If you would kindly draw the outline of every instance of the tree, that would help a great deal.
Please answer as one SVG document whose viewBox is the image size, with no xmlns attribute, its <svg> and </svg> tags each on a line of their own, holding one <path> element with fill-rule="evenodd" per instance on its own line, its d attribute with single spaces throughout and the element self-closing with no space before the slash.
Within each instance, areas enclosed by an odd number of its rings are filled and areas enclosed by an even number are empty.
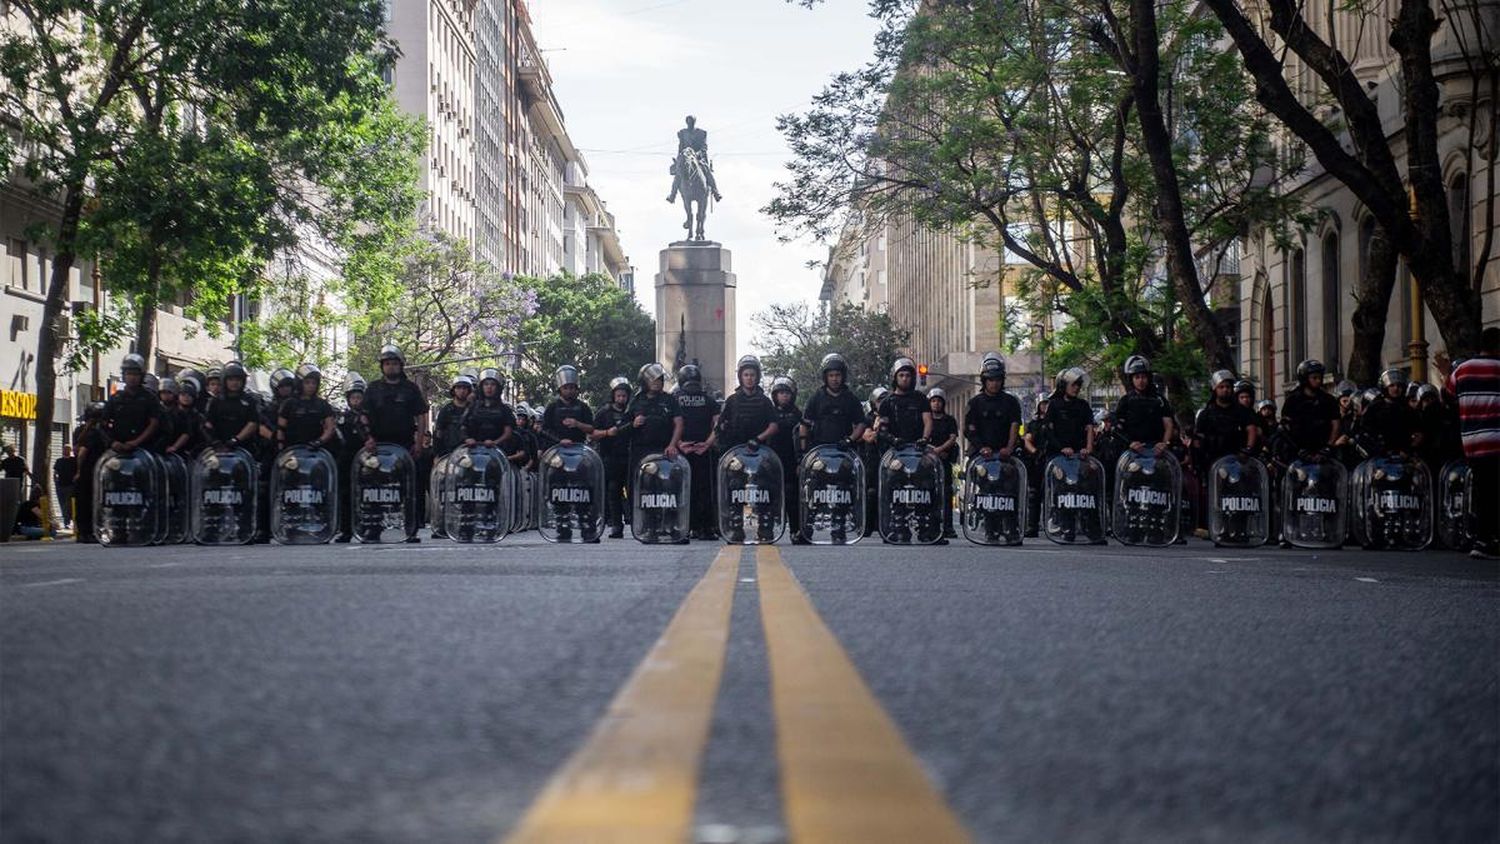
<svg viewBox="0 0 1500 844">
<path fill-rule="evenodd" d="M 1382 366 L 1380 355 L 1392 287 L 1395 282 L 1395 254 L 1403 255 L 1453 357 L 1473 354 L 1478 347 L 1482 319 L 1479 292 L 1491 245 L 1488 235 L 1474 265 L 1460 266 L 1454 261 L 1453 228 L 1437 139 L 1441 104 L 1431 42 L 1445 22 L 1437 17 L 1427 0 L 1397 0 L 1395 15 L 1386 20 L 1387 4 L 1354 2 L 1340 8 L 1358 19 L 1360 27 L 1385 32 L 1400 61 L 1401 132 L 1395 137 L 1387 132 L 1372 94 L 1345 51 L 1325 37 L 1328 27 L 1306 17 L 1303 4 L 1290 0 L 1260 0 L 1266 16 L 1253 20 L 1239 0 L 1206 0 L 1205 4 L 1223 24 L 1256 83 L 1257 98 L 1297 138 L 1306 144 L 1326 171 L 1350 189 L 1378 223 L 1371 258 L 1356 288 L 1355 343 L 1347 372 L 1357 383 L 1371 383 Z M 1494 165 L 1500 145 L 1500 56 L 1492 26 L 1481 18 L 1482 3 L 1444 5 L 1447 26 L 1454 27 L 1471 79 L 1469 110 L 1471 156 L 1478 151 L 1474 142 L 1479 119 L 1487 120 L 1491 169 L 1487 232 L 1494 226 Z M 1288 50 L 1316 76 L 1316 103 L 1302 102 L 1289 83 Z M 1489 79 L 1489 108 L 1481 106 L 1480 84 Z M 1395 150 L 1396 137 L 1406 148 L 1404 173 Z M 1336 103 L 1336 110 L 1320 109 L 1319 102 Z"/>
<path fill-rule="evenodd" d="M 522 280 L 535 291 L 536 309 L 520 326 L 520 364 L 514 371 L 519 395 L 533 402 L 548 402 L 555 393 L 553 375 L 557 367 L 568 363 L 579 368 L 582 394 L 595 406 L 608 400 L 610 379 L 620 374 L 633 379 L 637 370 L 655 356 L 655 324 L 631 295 L 607 275 L 595 273 L 577 277 L 565 273 L 546 280 L 530 279 Z"/>
<path fill-rule="evenodd" d="M 856 396 L 865 397 L 876 387 L 888 385 L 890 366 L 910 341 L 910 332 L 893 324 L 888 314 L 866 310 L 850 303 L 836 303 L 827 308 L 811 308 L 804 303 L 773 305 L 752 318 L 760 331 L 757 340 L 764 372 L 770 377 L 784 375 L 792 377 L 804 394 L 820 384 L 822 357 L 835 352 L 843 355 L 849 367 L 848 385 Z"/>
<path fill-rule="evenodd" d="M 7 4 L 17 25 L 0 30 L 0 112 L 11 130 L 0 136 L 0 166 L 8 170 L 19 150 L 25 150 L 24 171 L 39 194 L 58 202 L 57 225 L 46 235 L 54 252 L 37 349 L 38 416 L 33 462 L 44 466 L 50 443 L 56 380 L 55 357 L 67 340 L 58 330 L 75 256 L 116 247 L 112 259 L 146 268 L 119 280 L 126 290 L 160 296 L 148 286 L 166 278 L 180 238 L 201 248 L 205 245 L 180 227 L 203 219 L 233 220 L 239 209 L 194 209 L 180 216 L 167 209 L 141 207 L 151 185 L 167 177 L 192 179 L 190 149 L 189 135 L 200 137 L 205 148 L 236 158 L 236 164 L 204 169 L 230 177 L 205 200 L 250 200 L 251 234 L 231 221 L 213 231 L 240 237 L 184 263 L 228 268 L 211 279 L 237 276 L 242 245 L 270 231 L 295 240 L 298 227 L 336 223 L 337 246 L 354 247 L 389 235 L 403 204 L 412 200 L 418 127 L 396 121 L 380 71 L 397 53 L 383 29 L 384 5 L 378 0 L 265 0 L 249 7 L 233 0 L 83 0 L 67 3 L 15 0 Z M 191 280 L 199 302 L 226 308 L 236 288 Z M 271 188 L 273 213 L 266 217 L 255 190 Z"/>
<path fill-rule="evenodd" d="M 403 351 L 411 375 L 430 397 L 445 393 L 449 378 L 465 367 L 499 366 L 514 348 L 523 321 L 535 314 L 538 302 L 530 281 L 505 274 L 473 257 L 468 244 L 443 232 L 425 227 L 397 245 L 401 269 L 398 275 L 400 290 L 393 298 L 369 307 L 354 316 L 356 341 L 350 351 L 350 367 L 370 373 L 380 372 L 377 362 L 380 347 L 391 342 Z"/>
<path fill-rule="evenodd" d="M 1134 35 L 1129 19 L 1107 4 L 1081 7 L 1056 2 L 919 4 L 888 0 L 875 5 L 884 22 L 872 62 L 858 72 L 841 74 L 816 98 L 807 114 L 782 116 L 780 126 L 795 154 L 779 196 L 765 209 L 786 231 L 827 237 L 850 219 L 876 224 L 905 215 L 928 227 L 953 230 L 1021 259 L 1035 270 L 1023 279 L 1033 312 L 1060 310 L 1096 338 L 1090 352 L 1113 345 L 1157 358 L 1190 337 L 1210 365 L 1233 368 L 1231 352 L 1204 299 L 1196 265 L 1213 261 L 1252 219 L 1283 225 L 1298 222 L 1291 203 L 1266 189 L 1263 180 L 1285 172 L 1272 155 L 1267 121 L 1256 107 L 1242 72 L 1213 49 L 1216 23 L 1192 16 L 1183 2 L 1166 6 L 1163 39 L 1171 48 L 1150 54 L 1178 80 L 1169 89 L 1139 83 L 1121 64 L 1141 75 L 1134 52 L 1121 53 L 1118 36 Z M 1148 150 L 1140 110 L 1144 96 L 1153 97 L 1153 138 L 1166 131 L 1166 156 Z"/>
</svg>

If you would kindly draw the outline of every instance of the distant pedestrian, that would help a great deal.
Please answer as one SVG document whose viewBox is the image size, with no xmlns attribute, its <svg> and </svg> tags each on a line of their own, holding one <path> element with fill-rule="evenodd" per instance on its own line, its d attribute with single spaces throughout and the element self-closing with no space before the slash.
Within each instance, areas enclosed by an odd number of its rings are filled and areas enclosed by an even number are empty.
<svg viewBox="0 0 1500 844">
<path fill-rule="evenodd" d="M 19 479 L 23 480 L 31 475 L 26 463 L 17 453 L 13 446 L 7 444 L 3 446 L 4 459 L 0 461 L 0 473 L 7 479 Z"/>
<path fill-rule="evenodd" d="M 78 472 L 78 462 L 70 445 L 63 445 L 62 454 L 53 464 L 53 490 L 61 512 L 63 526 L 68 529 L 72 527 L 74 482 Z"/>
<path fill-rule="evenodd" d="M 1471 474 L 1475 540 L 1471 556 L 1491 560 L 1500 555 L 1500 526 L 1494 516 L 1500 509 L 1500 327 L 1492 327 L 1483 330 L 1479 355 L 1460 364 L 1452 371 L 1453 389 L 1457 396 L 1463 449 Z"/>
</svg>

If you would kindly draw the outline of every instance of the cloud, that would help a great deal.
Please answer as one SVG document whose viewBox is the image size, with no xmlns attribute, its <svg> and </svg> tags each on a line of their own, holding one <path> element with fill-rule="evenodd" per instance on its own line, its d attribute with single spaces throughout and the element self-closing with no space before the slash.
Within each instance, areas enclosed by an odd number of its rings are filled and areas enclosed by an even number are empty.
<svg viewBox="0 0 1500 844">
<path fill-rule="evenodd" d="M 654 4 L 644 0 L 636 8 L 618 8 L 619 4 L 600 0 L 543 0 L 531 6 L 534 23 L 533 28 L 540 49 L 544 50 L 549 67 L 556 73 L 566 73 L 574 78 L 605 78 L 628 72 L 674 67 L 683 61 L 709 55 L 709 44 L 675 30 L 670 20 L 663 22 L 654 13 L 669 13 L 670 1 Z"/>
</svg>

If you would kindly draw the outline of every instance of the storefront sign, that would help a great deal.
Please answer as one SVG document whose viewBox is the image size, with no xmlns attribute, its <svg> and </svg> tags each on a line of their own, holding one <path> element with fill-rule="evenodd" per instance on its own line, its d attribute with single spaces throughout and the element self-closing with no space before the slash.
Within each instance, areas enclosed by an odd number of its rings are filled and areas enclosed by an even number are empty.
<svg viewBox="0 0 1500 844">
<path fill-rule="evenodd" d="M 17 419 L 36 420 L 37 395 L 8 390 L 0 390 L 0 416 Z"/>
</svg>

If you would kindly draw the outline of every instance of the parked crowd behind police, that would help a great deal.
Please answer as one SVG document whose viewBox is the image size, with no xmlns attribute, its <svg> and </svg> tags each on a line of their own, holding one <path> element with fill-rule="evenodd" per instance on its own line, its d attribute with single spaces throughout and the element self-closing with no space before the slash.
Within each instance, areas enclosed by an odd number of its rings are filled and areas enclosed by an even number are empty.
<svg viewBox="0 0 1500 844">
<path fill-rule="evenodd" d="M 273 372 L 268 395 L 248 391 L 246 369 L 237 362 L 162 379 L 145 372 L 142 358 L 128 354 L 120 367 L 124 385 L 106 403 L 90 405 L 75 436 L 73 491 L 78 541 L 92 542 L 93 473 L 102 456 L 141 449 L 190 459 L 205 448 L 244 449 L 262 464 L 260 498 L 276 455 L 287 446 L 306 445 L 334 454 L 341 478 L 348 478 L 356 454 L 381 442 L 400 446 L 422 467 L 462 446 L 494 446 L 519 472 L 535 472 L 539 455 L 555 444 L 589 443 L 601 456 L 605 477 L 604 518 L 609 537 L 623 537 L 634 472 L 650 454 L 684 458 L 692 472 L 689 538 L 718 540 L 721 533 L 713 482 L 717 457 L 736 445 L 771 448 L 784 468 L 782 492 L 794 542 L 800 542 L 797 467 L 809 448 L 838 443 L 855 450 L 866 464 L 866 535 L 879 522 L 874 496 L 880 456 L 896 446 L 912 446 L 940 463 L 941 543 L 954 536 L 955 479 L 974 458 L 1019 459 L 1029 482 L 1025 524 L 982 519 L 990 540 L 1013 544 L 1038 533 L 1045 470 L 1053 458 L 1098 458 L 1103 471 L 1111 475 L 1121 454 L 1172 455 L 1182 467 L 1183 534 L 1206 526 L 1210 467 L 1231 454 L 1261 462 L 1274 480 L 1297 462 L 1333 461 L 1351 470 L 1375 456 L 1412 457 L 1434 478 L 1460 462 L 1472 476 L 1472 513 L 1496 513 L 1496 464 L 1500 459 L 1500 362 L 1496 362 L 1498 328 L 1484 333 L 1483 355 L 1457 364 L 1444 387 L 1410 383 L 1401 368 L 1388 369 L 1366 390 L 1346 381 L 1328 389 L 1325 366 L 1312 359 L 1297 366 L 1297 388 L 1277 407 L 1270 399 L 1258 399 L 1255 385 L 1224 370 L 1210 375 L 1208 401 L 1191 420 L 1179 418 L 1145 357 L 1131 356 L 1122 369 L 1127 390 L 1112 410 L 1095 413 L 1088 400 L 1088 373 L 1074 366 L 1058 374 L 1051 393 L 1037 396 L 1030 422 L 1023 425 L 1020 401 L 1006 389 L 1004 359 L 994 352 L 984 355 L 979 389 L 959 415 L 951 415 L 943 389 L 917 390 L 917 366 L 905 357 L 892 363 L 888 387 L 876 390 L 864 404 L 850 392 L 848 366 L 839 354 L 827 356 L 806 399 L 790 377 L 775 378 L 766 392 L 760 361 L 752 355 L 739 359 L 733 391 L 726 398 L 709 393 L 697 365 L 681 366 L 669 393 L 665 367 L 649 362 L 631 380 L 615 377 L 605 404 L 595 411 L 580 396 L 579 371 L 567 364 L 555 372 L 556 395 L 540 414 L 523 401 L 513 408 L 504 401 L 505 378 L 497 369 L 465 370 L 450 382 L 449 399 L 434 416 L 420 388 L 407 377 L 401 350 L 387 345 L 379 354 L 381 377 L 371 384 L 352 372 L 343 384 L 343 409 L 330 404 L 317 365 Z M 1496 519 L 1472 520 L 1474 554 L 1494 555 Z M 1112 526 L 1118 539 L 1151 541 L 1173 525 L 1134 523 Z M 1080 511 L 1056 529 L 1083 532 L 1101 542 L 1107 527 Z M 339 499 L 339 541 L 348 542 L 356 528 L 347 487 Z M 407 527 L 407 541 L 417 541 L 418 517 Z M 264 516 L 257 526 L 257 540 L 269 537 Z"/>
</svg>

